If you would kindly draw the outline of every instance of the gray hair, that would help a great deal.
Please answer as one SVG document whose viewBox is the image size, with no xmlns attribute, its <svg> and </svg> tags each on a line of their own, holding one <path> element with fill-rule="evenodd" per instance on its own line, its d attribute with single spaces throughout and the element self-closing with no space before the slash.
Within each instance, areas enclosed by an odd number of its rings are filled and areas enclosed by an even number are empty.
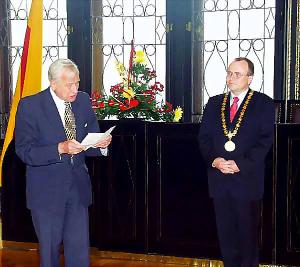
<svg viewBox="0 0 300 267">
<path fill-rule="evenodd" d="M 72 71 L 78 75 L 79 77 L 79 71 L 77 66 L 72 60 L 68 59 L 58 59 L 52 63 L 49 68 L 48 73 L 48 77 L 49 81 L 58 80 L 59 80 L 62 69 L 68 69 Z"/>
</svg>

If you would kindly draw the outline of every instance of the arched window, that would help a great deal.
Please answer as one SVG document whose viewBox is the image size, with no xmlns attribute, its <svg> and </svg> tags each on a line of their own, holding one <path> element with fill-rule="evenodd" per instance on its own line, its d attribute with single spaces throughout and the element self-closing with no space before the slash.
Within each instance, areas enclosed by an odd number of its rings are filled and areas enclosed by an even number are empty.
<svg viewBox="0 0 300 267">
<path fill-rule="evenodd" d="M 67 21 L 66 0 L 43 0 L 43 58 L 42 81 L 42 89 L 46 88 L 49 84 L 47 74 L 49 66 L 53 61 L 59 58 L 67 58 Z M 11 41 L 9 45 L 9 51 L 11 66 L 11 77 L 10 88 L 14 91 L 20 63 L 25 33 L 32 0 L 9 0 L 9 6 L 8 15 L 11 27 Z"/>
<path fill-rule="evenodd" d="M 92 45 L 93 77 L 92 90 L 109 93 L 110 87 L 120 81 L 114 63 L 118 60 L 128 67 L 131 40 L 134 40 L 135 50 L 145 50 L 149 66 L 157 71 L 157 78 L 161 83 L 165 83 L 166 63 L 166 0 L 92 0 L 92 37 L 93 41 Z"/>
<path fill-rule="evenodd" d="M 255 70 L 255 74 L 251 87 L 256 90 L 273 97 L 274 61 L 275 15 L 275 0 L 204 0 L 202 9 L 197 16 L 201 21 L 203 29 L 201 43 L 203 60 L 202 67 L 202 83 L 203 95 L 202 100 L 204 105 L 210 96 L 223 93 L 227 90 L 225 82 L 226 80 L 226 69 L 229 63 L 236 57 L 247 57 L 254 62 Z"/>
</svg>

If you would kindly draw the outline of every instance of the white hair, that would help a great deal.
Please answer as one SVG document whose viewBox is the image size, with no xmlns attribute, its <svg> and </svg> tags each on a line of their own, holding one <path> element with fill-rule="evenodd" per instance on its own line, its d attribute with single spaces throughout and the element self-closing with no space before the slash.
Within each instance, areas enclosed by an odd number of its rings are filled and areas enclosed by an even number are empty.
<svg viewBox="0 0 300 267">
<path fill-rule="evenodd" d="M 50 82 L 55 80 L 59 80 L 62 69 L 68 69 L 72 71 L 78 75 L 79 77 L 79 71 L 77 66 L 72 60 L 68 59 L 58 59 L 52 63 L 49 68 L 48 73 L 48 78 Z"/>
</svg>

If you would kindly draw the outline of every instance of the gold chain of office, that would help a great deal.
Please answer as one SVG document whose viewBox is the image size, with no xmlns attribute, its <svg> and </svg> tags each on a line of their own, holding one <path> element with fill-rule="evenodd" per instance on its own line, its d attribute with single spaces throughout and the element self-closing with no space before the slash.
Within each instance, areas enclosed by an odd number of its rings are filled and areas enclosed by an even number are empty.
<svg viewBox="0 0 300 267">
<path fill-rule="evenodd" d="M 237 134 L 243 118 L 248 105 L 254 93 L 254 91 L 250 89 L 250 91 L 243 106 L 239 116 L 236 124 L 233 131 L 228 131 L 226 123 L 225 114 L 226 104 L 228 97 L 228 93 L 225 94 L 222 104 L 221 109 L 221 118 L 224 135 L 228 137 L 229 141 L 231 141 L 232 137 L 236 136 L 236 134 Z"/>
</svg>

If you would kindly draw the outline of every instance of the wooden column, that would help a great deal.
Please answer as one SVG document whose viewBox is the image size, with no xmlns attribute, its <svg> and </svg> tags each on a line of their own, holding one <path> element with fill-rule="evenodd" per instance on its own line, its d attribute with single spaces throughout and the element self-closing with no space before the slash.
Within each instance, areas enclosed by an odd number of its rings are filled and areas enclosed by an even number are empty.
<svg viewBox="0 0 300 267">
<path fill-rule="evenodd" d="M 102 6 L 102 0 L 92 0 L 92 11 L 91 9 L 92 17 L 92 92 L 104 92 L 103 83 L 103 55 L 102 51 L 103 37 L 103 28 L 102 11 L 103 13 Z"/>
<path fill-rule="evenodd" d="M 202 105 L 203 101 L 202 101 L 204 93 L 202 88 L 203 82 L 203 78 L 201 74 L 203 73 L 203 46 L 204 30 L 203 11 L 202 13 L 203 0 L 194 0 L 192 4 L 193 5 L 192 22 L 193 27 L 192 30 L 192 54 L 191 58 L 192 70 L 192 122 L 199 122 L 201 118 L 202 114 L 202 109 L 203 109 Z"/>
</svg>

